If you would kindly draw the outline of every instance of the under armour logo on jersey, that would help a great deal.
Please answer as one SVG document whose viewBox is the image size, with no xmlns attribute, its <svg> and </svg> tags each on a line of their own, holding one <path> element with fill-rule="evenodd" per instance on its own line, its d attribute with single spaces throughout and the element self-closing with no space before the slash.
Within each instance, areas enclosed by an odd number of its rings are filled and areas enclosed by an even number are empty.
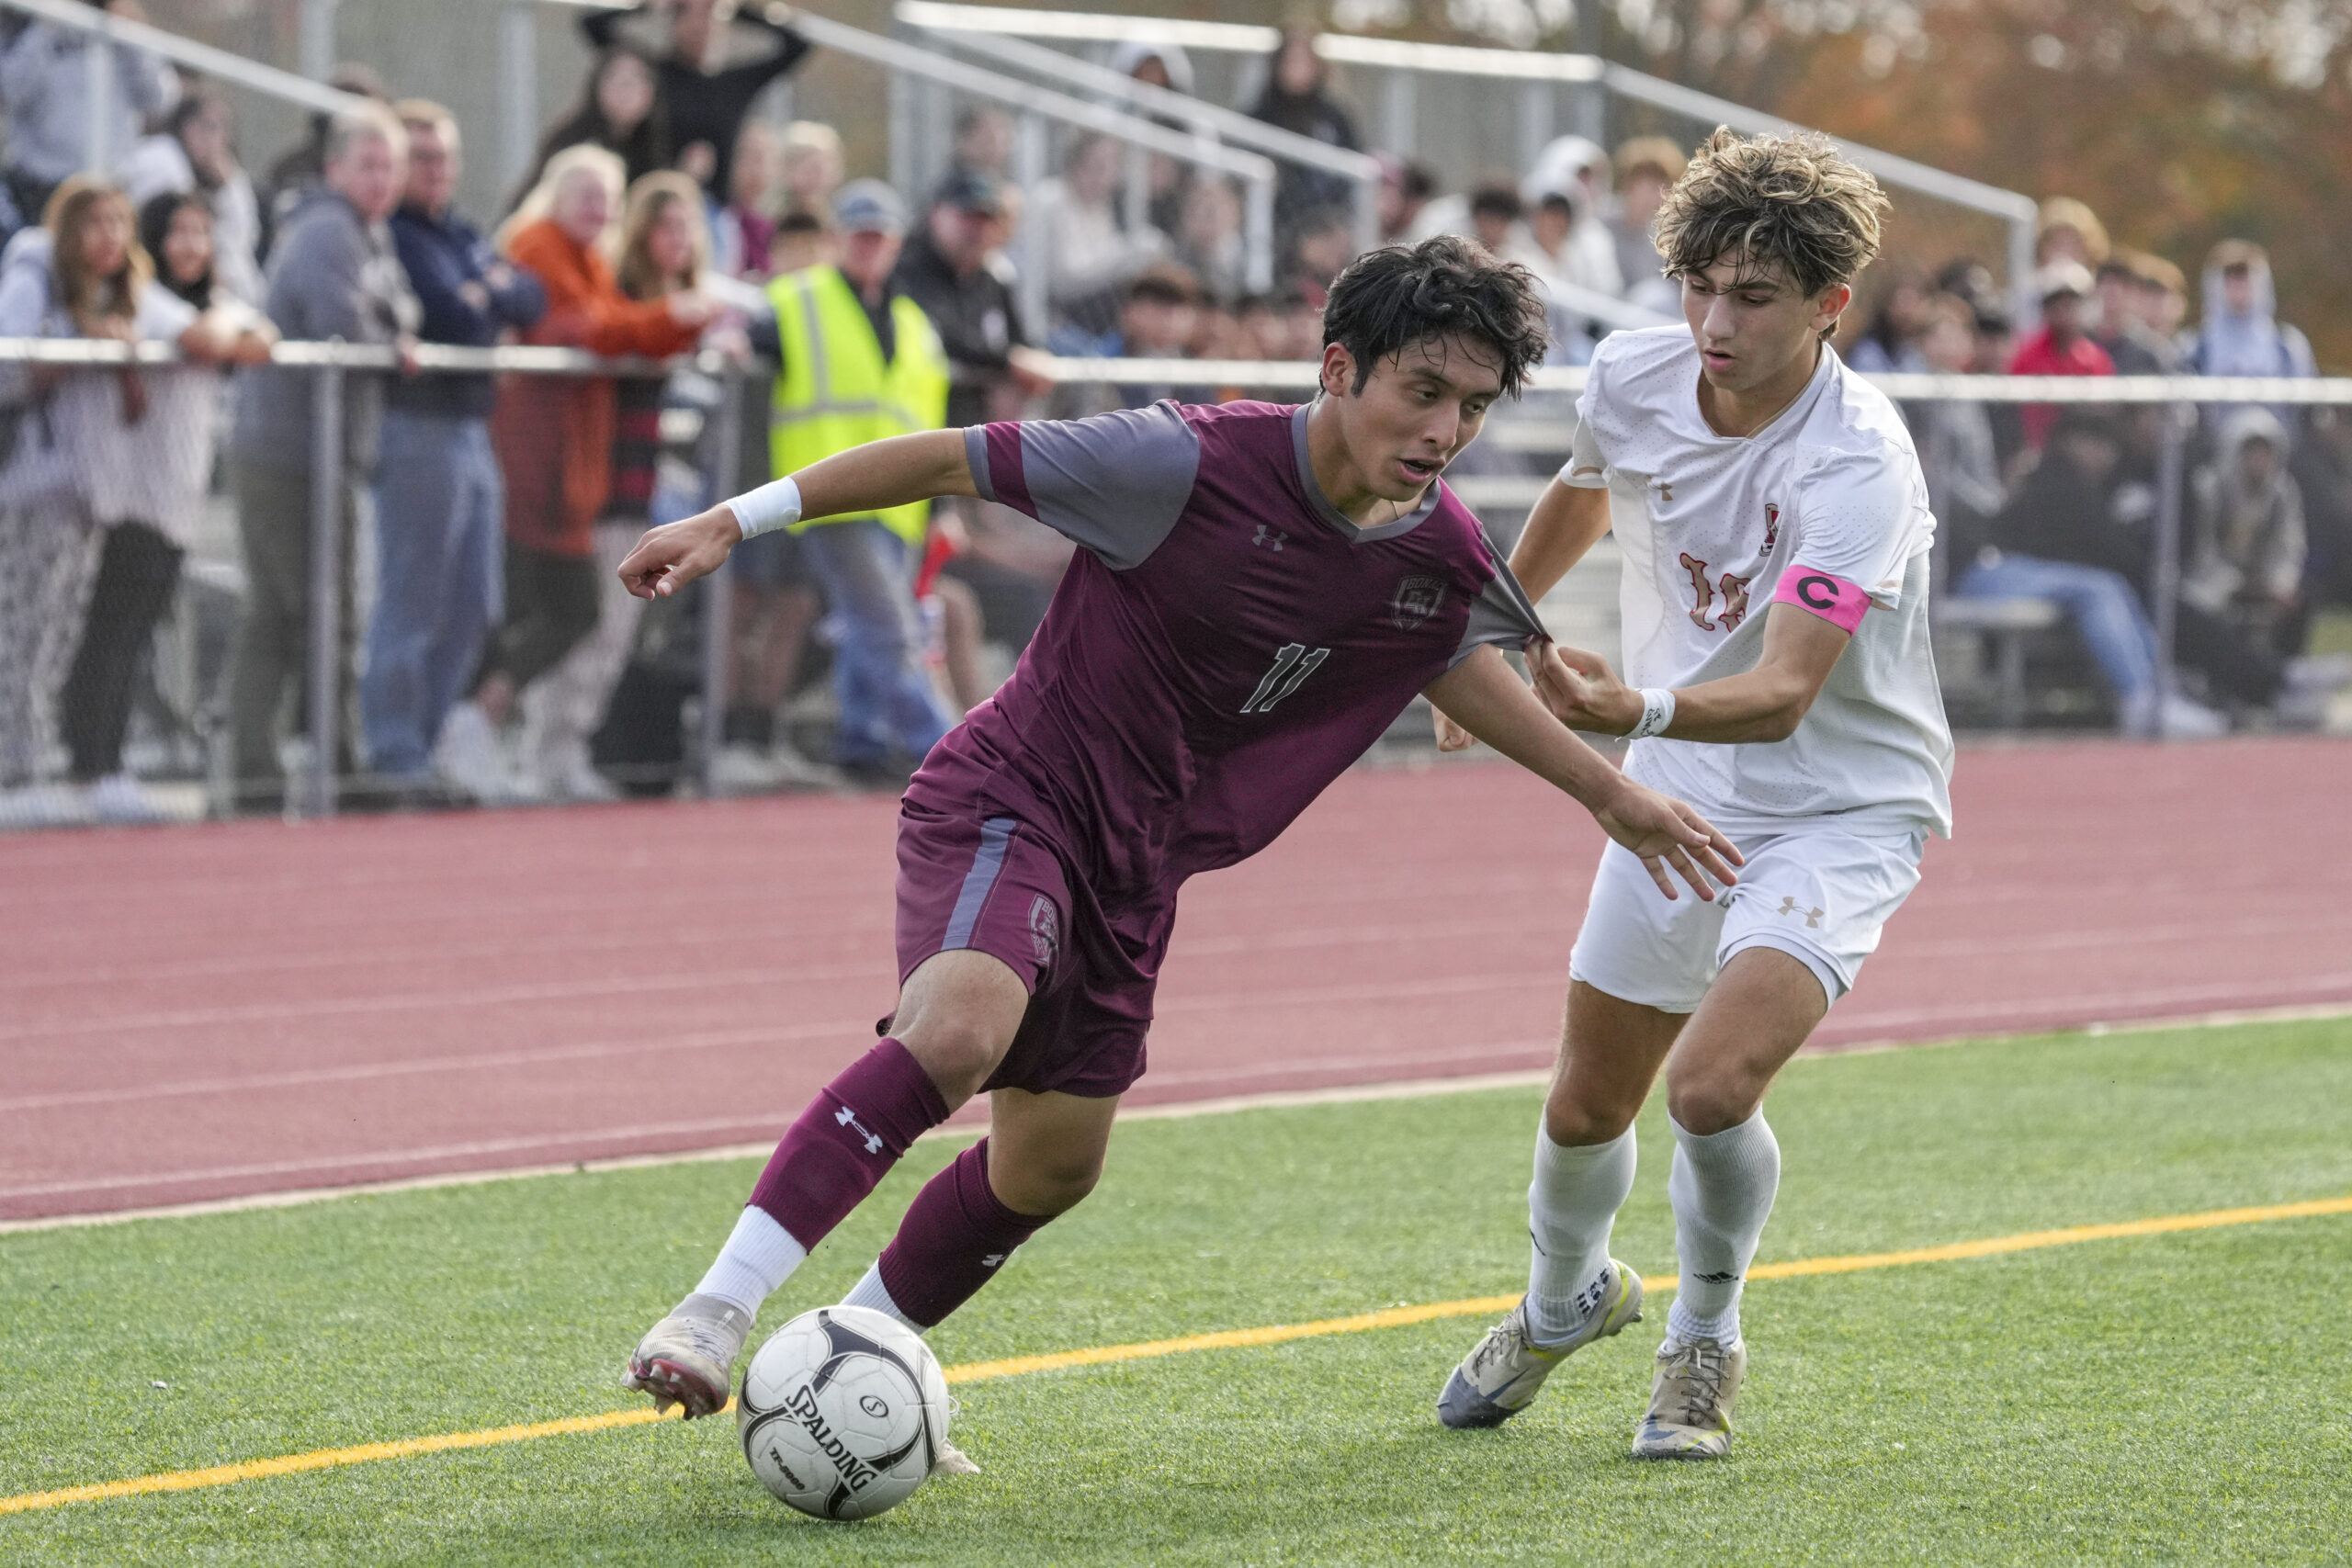
<svg viewBox="0 0 2352 1568">
<path fill-rule="evenodd" d="M 1792 916 L 1802 914 L 1805 917 L 1808 929 L 1817 929 L 1826 911 L 1818 908 L 1800 908 L 1794 896 L 1784 896 L 1781 907 L 1776 913 L 1782 916 Z"/>
<path fill-rule="evenodd" d="M 1765 502 L 1766 530 L 1763 548 L 1769 552 L 1776 545 L 1780 510 L 1776 503 Z"/>
<path fill-rule="evenodd" d="M 880 1153 L 884 1147 L 884 1141 L 859 1122 L 853 1109 L 845 1106 L 835 1114 L 836 1124 L 851 1128 L 863 1141 L 868 1155 Z"/>
<path fill-rule="evenodd" d="M 1267 547 L 1276 553 L 1281 552 L 1288 536 L 1285 533 L 1271 528 L 1268 525 L 1261 524 L 1256 525 L 1256 533 L 1251 542 L 1253 546 Z"/>
<path fill-rule="evenodd" d="M 1674 499 L 1672 493 L 1672 481 L 1660 478 L 1657 481 L 1662 502 L 1671 504 Z"/>
</svg>

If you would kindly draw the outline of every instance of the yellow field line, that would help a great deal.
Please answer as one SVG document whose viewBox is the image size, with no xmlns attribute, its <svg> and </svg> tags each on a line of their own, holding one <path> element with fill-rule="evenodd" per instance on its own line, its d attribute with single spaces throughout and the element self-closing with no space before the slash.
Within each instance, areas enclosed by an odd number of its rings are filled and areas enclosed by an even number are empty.
<svg viewBox="0 0 2352 1568">
<path fill-rule="evenodd" d="M 442 1434 L 262 1459 L 197 1470 L 172 1472 L 0 1498 L 0 1515 L 145 1494 L 200 1489 L 341 1466 L 650 1424 L 664 1417 L 641 1408 L 490 1429 Z M 1748 1272 L 1752 1280 L 1801 1278 L 1974 1258 L 2084 1243 L 2352 1213 L 2352 1196 L 2263 1206 L 2245 1207 L 1999 1236 L 1923 1248 L 1754 1265 Z M 1306 1338 L 1397 1327 L 1429 1321 L 1506 1311 L 1520 1299 L 1513 1294 L 1402 1306 L 1343 1317 L 961 1364 L 944 1370 L 949 1383 L 971 1382 L 1206 1350 L 1259 1347 Z M 1670 1280 L 1648 1286 L 1654 1295 L 1674 1288 Z"/>
</svg>

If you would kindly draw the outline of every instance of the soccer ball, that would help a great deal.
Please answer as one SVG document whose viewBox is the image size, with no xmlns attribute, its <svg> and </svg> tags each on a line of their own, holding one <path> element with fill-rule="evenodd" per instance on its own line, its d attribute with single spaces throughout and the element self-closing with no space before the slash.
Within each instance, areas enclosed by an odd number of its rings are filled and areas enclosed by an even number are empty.
<svg viewBox="0 0 2352 1568">
<path fill-rule="evenodd" d="M 946 1437 L 950 1414 L 946 1383 L 937 1359 L 919 1335 L 886 1314 L 857 1306 L 828 1306 L 807 1313 L 785 1325 L 760 1348 L 745 1372 L 738 1406 L 739 1431 L 748 1462 L 763 1485 L 789 1506 L 820 1519 L 854 1520 L 879 1515 L 910 1496 L 930 1473 Z"/>
</svg>

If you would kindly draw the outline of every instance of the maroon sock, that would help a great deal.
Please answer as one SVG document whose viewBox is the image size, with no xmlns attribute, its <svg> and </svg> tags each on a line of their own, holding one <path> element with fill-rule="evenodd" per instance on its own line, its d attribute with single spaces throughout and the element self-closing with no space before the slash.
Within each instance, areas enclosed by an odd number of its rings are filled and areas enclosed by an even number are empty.
<svg viewBox="0 0 2352 1568">
<path fill-rule="evenodd" d="M 811 1250 L 867 1195 L 920 1134 L 947 1119 L 949 1108 L 922 1067 L 899 1040 L 886 1037 L 823 1089 L 787 1132 L 753 1188 L 750 1202 L 766 1211 L 802 1247 Z"/>
<path fill-rule="evenodd" d="M 903 1315 L 925 1328 L 937 1325 L 987 1283 L 1012 1251 L 1055 1217 L 1022 1214 L 1009 1208 L 991 1191 L 987 1176 L 987 1138 L 982 1138 L 922 1188 L 876 1264 L 882 1283 Z"/>
</svg>

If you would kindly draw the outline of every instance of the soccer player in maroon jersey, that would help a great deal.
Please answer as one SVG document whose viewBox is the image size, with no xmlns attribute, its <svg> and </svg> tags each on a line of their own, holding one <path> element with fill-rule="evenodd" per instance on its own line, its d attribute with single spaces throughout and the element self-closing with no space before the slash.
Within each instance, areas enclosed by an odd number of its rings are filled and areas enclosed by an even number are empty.
<svg viewBox="0 0 2352 1568">
<path fill-rule="evenodd" d="M 1422 692 L 1468 731 L 1563 790 L 1646 864 L 1667 899 L 1678 876 L 1703 899 L 1730 880 L 1737 852 L 1690 807 L 1630 781 L 1554 719 L 1502 657 L 1506 646 L 1555 659 L 1532 606 L 1441 474 L 1544 352 L 1543 312 L 1526 273 L 1453 237 L 1363 256 L 1330 292 L 1319 395 L 1308 405 L 1154 406 L 1069 422 L 1000 423 L 876 440 L 646 536 L 619 570 L 633 593 L 651 598 L 714 570 L 748 532 L 946 495 L 978 496 L 1025 511 L 1081 546 L 1012 679 L 933 750 L 904 793 L 898 846 L 899 1000 L 880 1043 L 835 1078 L 786 1133 L 705 1280 L 636 1348 L 626 1382 L 696 1416 L 720 1409 L 757 1308 L 922 1134 L 978 1091 L 991 1092 L 989 1133 L 922 1189 L 879 1260 L 847 1298 L 926 1330 L 962 1303 L 1037 1229 L 1080 1201 L 1098 1179 L 1118 1097 L 1142 1074 L 1155 981 L 1185 878 L 1242 860 L 1268 844 Z"/>
</svg>

